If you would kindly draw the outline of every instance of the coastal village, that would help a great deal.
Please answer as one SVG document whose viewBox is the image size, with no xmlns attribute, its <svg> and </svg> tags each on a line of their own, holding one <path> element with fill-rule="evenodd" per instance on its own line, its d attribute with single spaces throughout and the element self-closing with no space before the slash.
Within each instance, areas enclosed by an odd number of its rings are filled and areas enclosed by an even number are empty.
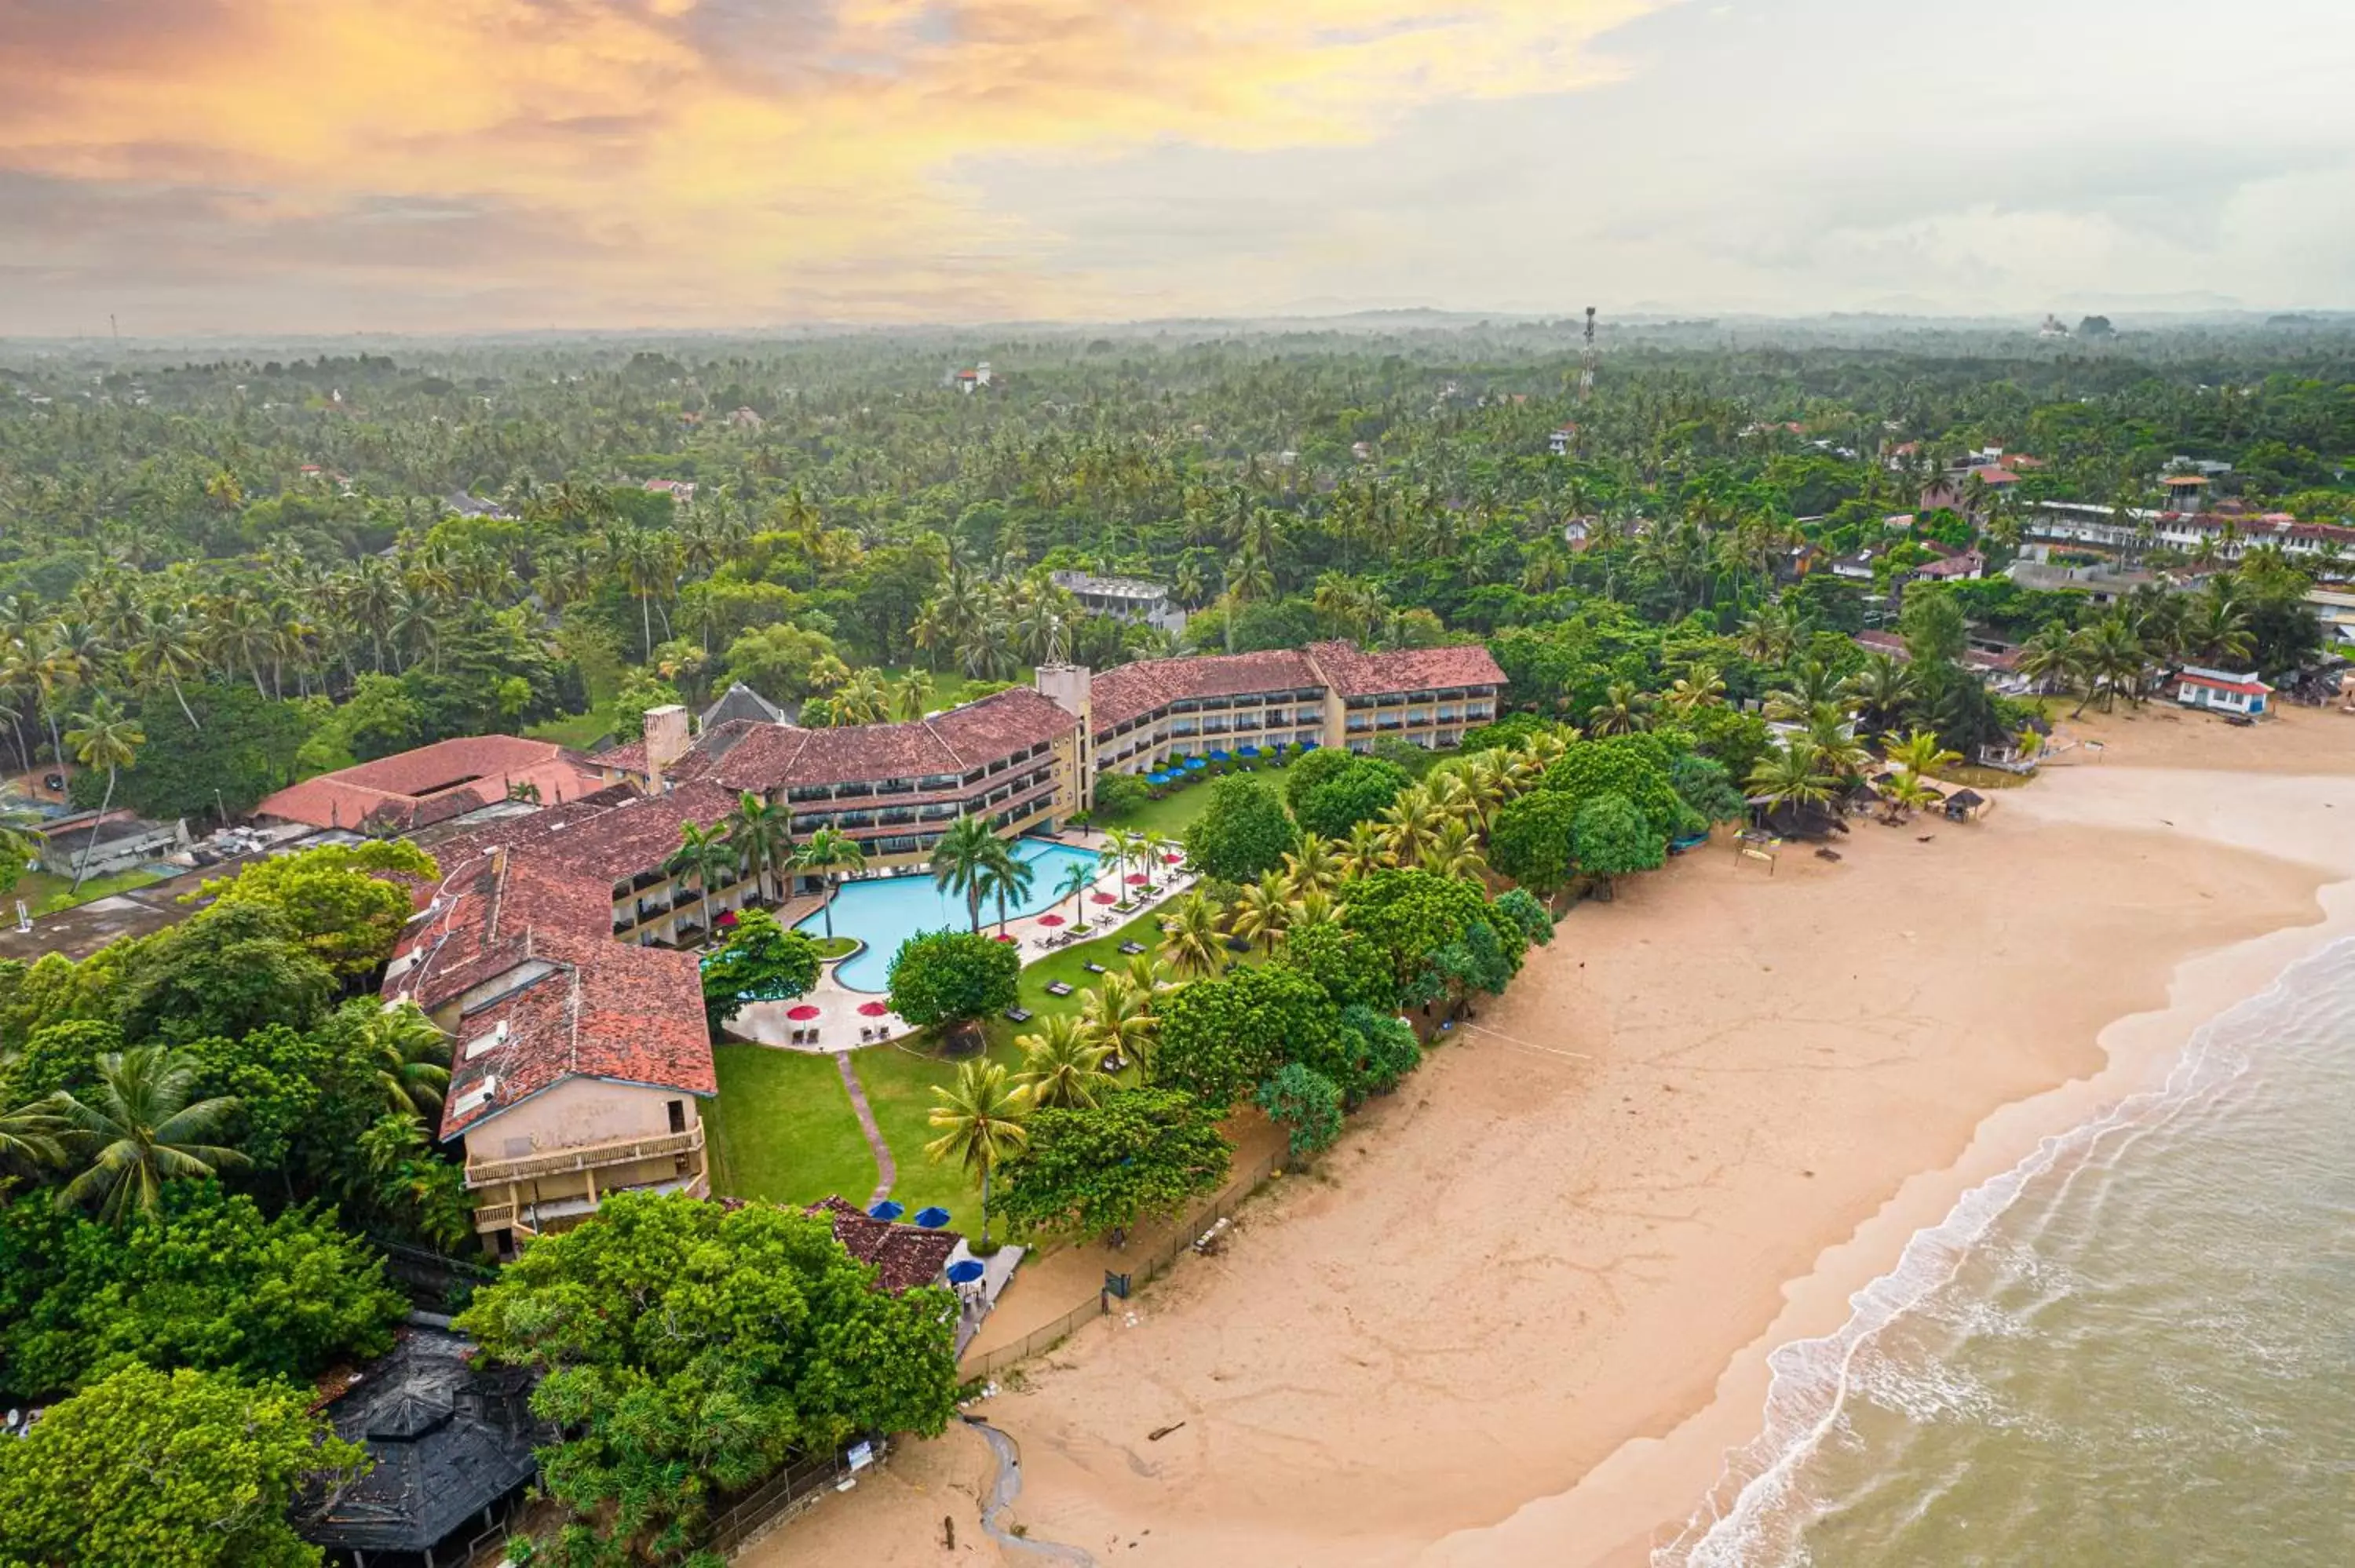
<svg viewBox="0 0 2355 1568">
<path fill-rule="evenodd" d="M 1112 1476 L 1201 1465 L 1201 1426 L 1278 1466 L 1276 1430 L 1220 1406 L 1222 1356 L 1165 1328 L 1199 1300 L 1282 1287 L 1268 1321 L 1411 1379 L 1390 1339 L 1445 1312 L 1522 1344 L 1508 1278 L 1547 1278 L 1595 1236 L 1629 1256 L 1724 1170 L 1710 1146 L 1646 1141 L 1720 1091 L 1679 1061 L 1678 1007 L 1726 1075 L 1776 1073 L 1812 1049 L 1838 1065 L 1821 1114 L 1878 1105 L 1870 1027 L 1801 1044 L 1778 967 L 1875 999 L 1904 1055 L 1920 1052 L 1907 985 L 1965 1014 L 1963 937 L 2009 962 L 2019 935 L 1993 889 L 1943 885 L 1999 864 L 2023 903 L 2095 878 L 2099 854 L 2057 835 L 2114 751 L 2226 758 L 2355 736 L 2355 532 L 2215 458 L 2167 456 L 2102 501 L 2030 451 L 1913 435 L 1895 419 L 1753 419 L 1736 450 L 1795 497 L 1828 471 L 1850 492 L 1819 513 L 1659 484 L 1593 505 L 1588 404 L 1449 379 L 1433 408 L 1511 429 L 1535 502 L 1506 526 L 1514 561 L 1483 565 L 1472 492 L 1407 522 L 1376 439 L 1247 458 L 1263 499 L 1187 524 L 1232 557 L 1074 543 L 988 571 L 840 524 L 792 488 L 756 530 L 710 477 L 616 475 L 588 493 L 453 493 L 351 570 L 330 633 L 196 636 L 123 577 L 87 576 L 64 617 L 16 632 L 27 701 L 11 738 L 24 882 L 0 982 L 8 1166 L 23 1294 L 0 1293 L 0 1362 L 25 1443 L 111 1377 L 227 1372 L 175 1360 L 160 1330 L 123 1372 L 93 1329 L 17 1334 L 98 1288 L 47 1227 L 216 1227 L 222 1257 L 311 1248 L 316 1329 L 227 1363 L 272 1379 L 333 1465 L 302 1466 L 273 1530 L 350 1568 L 542 1562 L 532 1542 L 601 1542 L 614 1562 L 900 1561 L 919 1497 L 974 1494 L 922 1536 L 1007 1542 L 1015 1431 L 1052 1434 L 1033 1475 L 1103 1495 L 1111 1545 L 1184 1561 L 1217 1532 L 1187 1501 Z M 1360 1179 L 1395 1141 L 1452 1202 L 1555 1203 L 1594 1229 L 1524 1252 L 1494 1225 L 1431 1245 L 1427 1280 L 1374 1256 L 1419 1222 Z M 1771 936 L 1864 910 L 1891 925 L 1847 981 Z M 2145 906 L 2243 874 L 2206 847 L 2117 874 Z M 730 389 L 676 429 L 753 450 L 786 420 Z M 960 418 L 1019 405 L 1026 377 L 980 360 L 931 387 Z M 286 482 L 322 508 L 366 504 L 365 464 L 323 450 Z M 588 1343 L 563 1323 L 586 1304 L 627 1338 L 702 1313 L 686 1354 Z M 824 584 L 905 549 L 872 632 Z M 1995 1045 L 1963 1077 L 2025 1093 L 2060 1058 Z M 653 1438 L 606 1425 L 653 1383 L 696 1413 Z M 1757 1129 L 1783 1201 L 1838 1160 Z M 442 626 L 366 609 L 373 578 L 447 599 Z M 764 1413 L 724 1464 L 690 1462 L 729 1401 Z M 1593 1137 L 1557 1146 L 1516 1117 L 1516 1079 Z M 822 1400 L 756 1383 L 770 1354 L 839 1385 Z M 1556 1280 L 1532 1295 L 1616 1325 L 1621 1306 Z M 1647 946 L 1688 927 L 1712 934 L 1681 977 Z M 1156 1549 L 1136 1522 L 1168 1506 L 1194 1534 Z M 1475 1450 L 1478 1422 L 1446 1400 L 1423 1414 Z M 119 646 L 73 650 L 114 594 Z M 1363 1419 L 1401 1432 L 1416 1415 L 1384 1393 Z M 836 1357 L 787 1320 L 870 1348 Z M 1399 1298 L 1356 1302 L 1354 1267 Z"/>
</svg>

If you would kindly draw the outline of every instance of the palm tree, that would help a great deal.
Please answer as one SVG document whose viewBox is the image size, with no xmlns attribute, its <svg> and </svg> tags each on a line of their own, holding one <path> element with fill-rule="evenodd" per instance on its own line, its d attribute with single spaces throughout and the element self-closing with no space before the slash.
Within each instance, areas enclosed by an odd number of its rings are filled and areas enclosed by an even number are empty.
<svg viewBox="0 0 2355 1568">
<path fill-rule="evenodd" d="M 361 1026 L 362 1054 L 374 1065 L 388 1112 L 419 1118 L 441 1107 L 449 1080 L 447 1035 L 412 1001 L 402 1001 L 368 1012 Z"/>
<path fill-rule="evenodd" d="M 2062 623 L 2053 622 L 2032 634 L 2021 645 L 2018 670 L 2039 690 L 2059 689 L 2064 692 L 2078 686 L 2083 677 L 2082 651 L 2073 632 Z"/>
<path fill-rule="evenodd" d="M 1337 857 L 1339 866 L 1345 877 L 1364 877 L 1397 863 L 1383 830 L 1372 821 L 1361 821 L 1354 824 L 1340 847 Z"/>
<path fill-rule="evenodd" d="M 982 874 L 986 885 L 986 894 L 996 901 L 1001 937 L 1005 934 L 1009 896 L 1018 901 L 1028 895 L 1035 880 L 1035 863 L 1012 853 L 1002 842 L 992 837 L 993 853 L 988 856 Z"/>
<path fill-rule="evenodd" d="M 1157 890 L 1151 879 L 1159 875 L 1167 863 L 1166 857 L 1177 845 L 1177 842 L 1154 830 L 1143 830 L 1136 834 L 1136 852 L 1142 863 L 1142 868 L 1149 879 L 1145 889 L 1148 894 Z"/>
<path fill-rule="evenodd" d="M 1098 987 L 1081 993 L 1080 1012 L 1089 1041 L 1106 1049 L 1106 1060 L 1136 1063 L 1141 1077 L 1149 1080 L 1151 1045 L 1158 1022 L 1152 1010 L 1154 991 L 1150 982 L 1141 985 L 1134 976 L 1117 971 L 1107 973 Z"/>
<path fill-rule="evenodd" d="M 2115 614 L 2079 633 L 2080 653 L 2087 677 L 2086 695 L 2088 700 L 2098 688 L 2104 711 L 2109 711 L 2118 692 L 2125 691 L 2132 703 L 2139 700 L 2141 684 L 2147 668 L 2147 654 L 2141 640 L 2123 618 Z M 2085 703 L 2082 700 L 2075 713 L 2082 715 Z"/>
<path fill-rule="evenodd" d="M 1748 779 L 1749 789 L 1773 804 L 1820 804 L 1829 800 L 1837 781 L 1818 770 L 1815 748 L 1801 738 L 1794 737 L 1765 755 L 1753 768 Z"/>
<path fill-rule="evenodd" d="M 998 848 L 996 838 L 982 820 L 967 815 L 959 817 L 944 831 L 934 847 L 930 863 L 937 888 L 963 895 L 967 906 L 970 931 L 978 935 L 980 912 L 986 884 L 986 870 Z"/>
<path fill-rule="evenodd" d="M 1427 788 L 1412 785 L 1399 794 L 1380 817 L 1385 850 L 1401 864 L 1417 860 L 1433 841 L 1443 822 L 1452 819 Z"/>
<path fill-rule="evenodd" d="M 1103 831 L 1104 847 L 1102 853 L 1113 860 L 1115 870 L 1116 891 L 1125 898 L 1125 872 L 1132 858 L 1142 853 L 1143 834 L 1116 827 Z"/>
<path fill-rule="evenodd" d="M 1859 722 L 1869 733 L 1884 734 L 1895 725 L 1914 698 L 1918 683 L 1909 662 L 1883 651 L 1869 653 L 1863 665 L 1841 685 L 1841 692 L 1854 706 Z"/>
<path fill-rule="evenodd" d="M 1589 712 L 1588 724 L 1589 732 L 1598 736 L 1632 733 L 1649 727 L 1649 711 L 1653 699 L 1629 683 L 1613 683 L 1607 685 L 1604 698 Z"/>
<path fill-rule="evenodd" d="M 726 840 L 735 850 L 743 865 L 755 877 L 757 895 L 767 897 L 772 874 L 778 878 L 777 896 L 783 897 L 783 874 L 789 865 L 794 863 L 788 811 L 772 804 L 749 789 L 741 792 L 737 804 L 725 821 Z"/>
<path fill-rule="evenodd" d="M 1786 662 L 1796 651 L 1801 631 L 1796 613 L 1779 604 L 1765 604 L 1752 613 L 1736 633 L 1736 651 L 1756 662 L 1778 665 Z"/>
<path fill-rule="evenodd" d="M 1934 733 L 1918 729 L 1908 734 L 1902 741 L 1890 747 L 1887 756 L 1890 761 L 1916 775 L 1935 773 L 1946 767 L 1962 760 L 1961 754 L 1943 747 Z"/>
<path fill-rule="evenodd" d="M 1080 1017 L 1057 1013 L 1045 1019 L 1039 1033 L 1018 1036 L 1014 1044 L 1025 1055 L 1017 1081 L 1038 1108 L 1095 1108 L 1103 1093 L 1114 1086 L 1114 1079 L 1102 1068 L 1111 1050 L 1093 1038 Z"/>
<path fill-rule="evenodd" d="M 1055 903 L 1059 905 L 1067 898 L 1074 902 L 1073 926 L 1084 929 L 1086 910 L 1082 901 L 1101 873 L 1101 863 L 1092 863 L 1083 860 L 1074 860 L 1068 864 L 1057 886 Z"/>
<path fill-rule="evenodd" d="M 933 693 L 933 684 L 930 673 L 914 668 L 891 688 L 889 704 L 890 717 L 900 722 L 921 721 L 929 709 Z"/>
<path fill-rule="evenodd" d="M 0 1169 L 59 1165 L 65 1160 L 64 1137 L 70 1126 L 57 1115 L 51 1104 L 37 1102 L 0 1114 Z"/>
<path fill-rule="evenodd" d="M 59 1191 L 61 1206 L 100 1200 L 101 1220 L 118 1225 L 133 1213 L 153 1212 L 165 1181 L 207 1178 L 247 1161 L 240 1151 L 206 1142 L 240 1109 L 240 1101 L 227 1096 L 191 1102 L 189 1096 L 199 1069 L 196 1058 L 158 1045 L 101 1056 L 96 1065 L 100 1086 L 92 1105 L 61 1090 L 48 1102 L 51 1112 L 68 1125 L 76 1141 L 96 1148 L 92 1164 Z"/>
<path fill-rule="evenodd" d="M 720 829 L 687 821 L 680 824 L 681 844 L 664 861 L 664 871 L 675 877 L 689 877 L 694 880 L 707 930 L 709 924 L 709 903 L 713 875 L 739 869 L 736 847 L 730 844 Z"/>
<path fill-rule="evenodd" d="M 1485 878 L 1488 869 L 1477 835 L 1467 821 L 1456 818 L 1444 822 L 1419 857 L 1423 869 L 1437 874 L 1469 880 Z"/>
<path fill-rule="evenodd" d="M 1288 889 L 1282 873 L 1271 871 L 1257 884 L 1241 886 L 1227 913 L 1227 934 L 1261 946 L 1270 957 L 1285 935 L 1291 911 Z"/>
<path fill-rule="evenodd" d="M 954 1086 L 935 1086 L 928 1124 L 942 1134 L 925 1145 L 926 1157 L 936 1163 L 954 1160 L 965 1171 L 979 1177 L 982 1200 L 982 1240 L 987 1243 L 990 1180 L 998 1164 L 1028 1146 L 1023 1122 L 1032 1107 L 1028 1089 L 1011 1081 L 1004 1065 L 983 1058 L 964 1063 Z"/>
<path fill-rule="evenodd" d="M 105 768 L 108 780 L 100 810 L 79 862 L 72 887 L 77 892 L 87 874 L 88 864 L 116 786 L 119 769 L 133 765 L 146 738 L 143 729 L 122 711 L 112 697 L 101 692 L 95 695 L 88 712 L 75 715 L 76 728 L 67 731 L 64 739 L 82 767 Z"/>
<path fill-rule="evenodd" d="M 160 683 L 169 688 L 194 732 L 203 729 L 186 700 L 181 683 L 197 673 L 201 668 L 195 636 L 185 614 L 176 611 L 147 620 L 127 656 L 127 663 L 138 680 L 149 689 Z"/>
<path fill-rule="evenodd" d="M 1668 706 L 1680 717 L 1688 718 L 1697 712 L 1722 701 L 1726 691 L 1725 683 L 1713 667 L 1704 662 L 1695 662 L 1686 675 L 1676 682 L 1665 698 Z"/>
<path fill-rule="evenodd" d="M 1893 825 L 1933 799 L 1930 788 L 1923 782 L 1918 774 L 1909 771 L 1891 781 L 1882 790 L 1885 807 L 1884 821 Z"/>
<path fill-rule="evenodd" d="M 793 857 L 791 863 L 796 870 L 816 874 L 821 878 L 825 933 L 830 941 L 834 937 L 831 917 L 833 879 L 837 874 L 855 874 L 866 868 L 865 851 L 857 840 L 831 827 L 815 829 Z"/>
<path fill-rule="evenodd" d="M 1220 968 L 1221 948 L 1216 911 L 1206 895 L 1198 890 L 1185 895 L 1170 906 L 1160 948 L 1162 957 L 1178 973 L 1192 978 L 1208 977 Z"/>
<path fill-rule="evenodd" d="M 2221 582 L 2200 595 L 2193 602 L 2182 630 L 2187 647 L 2199 658 L 2212 664 L 2237 668 L 2247 660 L 2254 645 L 2246 612 Z"/>
<path fill-rule="evenodd" d="M 1313 832 L 1303 832 L 1295 851 L 1284 854 L 1284 882 L 1288 895 L 1295 899 L 1308 891 L 1328 891 L 1340 882 L 1344 873 L 1332 841 Z"/>
</svg>

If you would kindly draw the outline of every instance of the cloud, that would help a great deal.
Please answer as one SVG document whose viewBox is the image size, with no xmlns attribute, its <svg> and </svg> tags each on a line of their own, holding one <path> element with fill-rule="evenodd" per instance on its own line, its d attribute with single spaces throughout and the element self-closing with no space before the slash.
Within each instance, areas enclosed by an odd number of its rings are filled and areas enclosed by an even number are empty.
<svg viewBox="0 0 2355 1568">
<path fill-rule="evenodd" d="M 147 251 L 157 284 L 176 291 L 229 255 L 240 265 L 377 284 L 529 285 L 554 308 L 594 321 L 720 323 L 801 314 L 1093 314 L 1120 303 L 1052 257 L 1053 233 L 979 203 L 955 170 L 977 155 L 1100 164 L 1166 144 L 1248 151 L 1366 143 L 1421 104 L 1570 90 L 1605 76 L 1584 52 L 1591 39 L 1662 0 L 857 0 L 764 5 L 746 0 L 434 0 L 430 4 L 358 4 L 352 0 L 137 0 L 126 5 L 0 0 L 0 217 L 18 231 L 1 254 L 90 284 L 123 281 L 124 265 L 92 258 L 97 230 L 58 245 L 24 231 L 31 186 L 96 194 L 80 218 L 167 249 Z"/>
</svg>

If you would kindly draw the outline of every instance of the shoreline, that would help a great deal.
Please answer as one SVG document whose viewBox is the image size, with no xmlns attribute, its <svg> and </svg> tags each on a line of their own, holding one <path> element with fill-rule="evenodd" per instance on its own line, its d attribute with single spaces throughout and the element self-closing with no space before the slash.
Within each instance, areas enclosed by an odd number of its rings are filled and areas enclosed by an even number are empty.
<svg viewBox="0 0 2355 1568">
<path fill-rule="evenodd" d="M 1854 1328 L 1864 1293 L 1892 1280 L 1914 1245 L 1959 1217 L 1965 1204 L 2091 1126 L 2134 1096 L 2159 1091 L 2208 1024 L 2276 989 L 2291 968 L 2355 936 L 2355 874 L 2318 885 L 2314 921 L 2278 927 L 2185 957 L 2173 967 L 2167 1006 L 2119 1016 L 2095 1037 L 2106 1059 L 2097 1071 L 1995 1107 L 1981 1119 L 1959 1160 L 1913 1175 L 1847 1238 L 1827 1246 L 1808 1272 L 1785 1282 L 1774 1320 L 1726 1362 L 1713 1393 L 1662 1436 L 1631 1438 L 1559 1496 L 1535 1499 L 1497 1524 L 1444 1537 L 1419 1559 L 1436 1566 L 1554 1561 L 1602 1568 L 1682 1563 L 1709 1539 L 1706 1525 L 1738 1507 L 1760 1461 L 1780 1460 L 1786 1450 L 1766 1428 L 1778 1398 L 1770 1357 L 1800 1342 L 1834 1340 Z M 1977 1217 L 1982 1225 L 2010 1205 L 2007 1193 Z M 1732 1563 L 1741 1559 L 1702 1552 L 1692 1563 Z"/>
<path fill-rule="evenodd" d="M 1120 1321 L 1093 1324 L 1038 1361 L 984 1413 L 1022 1441 L 1029 1481 L 1018 1510 L 1031 1536 L 1147 1563 L 1220 1554 L 1284 1563 L 1638 1563 L 1677 1534 L 1763 1425 L 1772 1351 L 1838 1330 L 1856 1291 L 1883 1275 L 1970 1190 L 2152 1079 L 2205 1021 L 2261 991 L 2290 964 L 2355 926 L 2355 790 L 2342 828 L 2322 814 L 2351 765 L 2331 715 L 2301 715 L 2258 737 L 2155 712 L 2102 726 L 2113 752 L 2003 795 L 1988 823 L 1902 832 L 1859 825 L 1839 865 L 1787 858 L 1776 880 L 1700 856 L 1565 920 L 1555 947 L 1393 1101 L 1357 1119 L 1339 1150 L 1252 1208 L 1224 1258 L 1187 1260 Z M 796 1540 L 879 1563 L 936 1562 L 941 1496 L 861 1497 Z"/>
</svg>

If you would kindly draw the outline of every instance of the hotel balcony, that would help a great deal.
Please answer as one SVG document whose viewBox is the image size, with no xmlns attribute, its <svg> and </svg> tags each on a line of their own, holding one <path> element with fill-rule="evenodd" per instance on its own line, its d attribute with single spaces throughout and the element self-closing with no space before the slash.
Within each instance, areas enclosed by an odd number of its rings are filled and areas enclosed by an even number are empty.
<svg viewBox="0 0 2355 1568">
<path fill-rule="evenodd" d="M 683 1132 L 538 1150 L 520 1157 L 497 1160 L 468 1158 L 464 1184 L 475 1189 L 577 1173 L 645 1160 L 700 1152 L 704 1146 L 704 1127 L 700 1121 Z"/>
</svg>

